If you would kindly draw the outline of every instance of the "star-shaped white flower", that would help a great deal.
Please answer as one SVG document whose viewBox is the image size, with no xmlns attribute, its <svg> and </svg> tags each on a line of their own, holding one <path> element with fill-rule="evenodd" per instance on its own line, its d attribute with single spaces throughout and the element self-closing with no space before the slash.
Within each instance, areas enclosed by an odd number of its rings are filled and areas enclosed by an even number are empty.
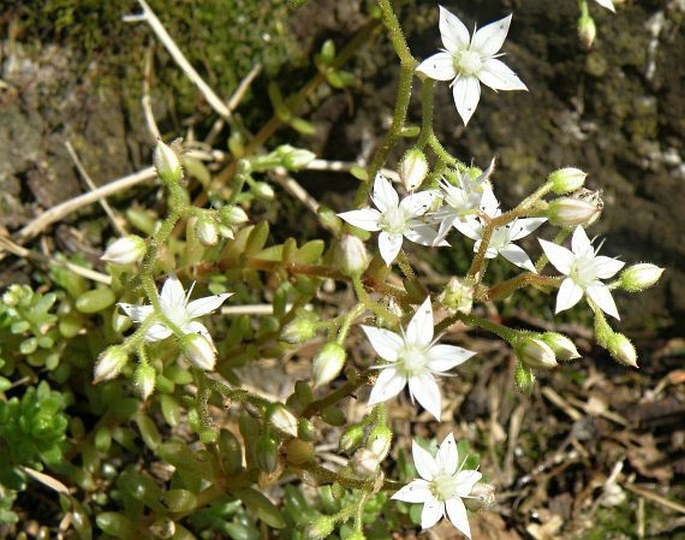
<svg viewBox="0 0 685 540">
<path fill-rule="evenodd" d="M 612 0 L 595 0 L 599 5 L 615 13 L 615 8 Z"/>
<path fill-rule="evenodd" d="M 233 293 L 224 293 L 188 301 L 194 285 L 191 286 L 186 294 L 182 285 L 175 274 L 171 274 L 163 285 L 159 297 L 160 304 L 164 315 L 182 331 L 186 334 L 200 334 L 213 346 L 213 341 L 210 334 L 205 325 L 194 319 L 212 312 L 219 308 Z M 141 323 L 154 313 L 153 307 L 149 305 L 139 305 L 123 303 L 118 303 L 123 311 L 136 323 Z M 146 341 L 157 341 L 165 339 L 172 335 L 171 329 L 164 322 L 160 321 L 152 324 L 147 331 L 145 337 Z"/>
<path fill-rule="evenodd" d="M 423 245 L 448 245 L 444 242 L 437 242 L 437 232 L 418 218 L 424 215 L 430 207 L 436 195 L 431 191 L 423 191 L 409 195 L 400 202 L 398 194 L 391 183 L 379 172 L 376 176 L 371 197 L 377 209 L 367 208 L 340 213 L 339 217 L 354 226 L 364 230 L 373 232 L 380 231 L 378 242 L 380 253 L 387 266 L 392 263 L 401 249 L 404 237 L 413 242 Z"/>
<path fill-rule="evenodd" d="M 609 288 L 599 280 L 611 278 L 623 267 L 625 263 L 614 258 L 597 255 L 599 248 L 595 250 L 583 227 L 577 226 L 573 233 L 571 243 L 571 250 L 548 241 L 540 239 L 540 243 L 551 264 L 560 272 L 567 277 L 562 282 L 557 295 L 555 314 L 575 306 L 585 294 L 606 313 L 620 320 L 617 309 Z"/>
<path fill-rule="evenodd" d="M 446 515 L 452 524 L 466 537 L 472 538 L 465 505 L 462 499 L 469 497 L 476 483 L 480 481 L 482 474 L 475 470 L 463 470 L 464 460 L 460 465 L 457 447 L 454 437 L 450 432 L 440 445 L 435 457 L 414 441 L 412 445 L 413 460 L 421 479 L 414 480 L 394 494 L 391 498 L 410 503 L 422 503 L 421 524 L 423 529 L 430 528 Z"/>
<path fill-rule="evenodd" d="M 545 222 L 547 218 L 519 218 L 503 226 L 495 228 L 485 254 L 485 258 L 492 259 L 500 255 L 517 266 L 535 273 L 536 271 L 530 258 L 525 251 L 513 242 L 527 236 L 538 228 Z M 455 220 L 453 224 L 456 229 L 466 236 L 476 241 L 473 252 L 479 251 L 485 225 L 480 217 L 467 217 L 466 219 Z M 501 214 L 498 202 L 490 186 L 486 186 L 481 199 L 481 210 L 487 217 L 494 218 Z"/>
<path fill-rule="evenodd" d="M 527 90 L 526 86 L 513 71 L 497 58 L 503 54 L 496 54 L 502 46 L 508 32 L 511 20 L 511 15 L 487 25 L 475 31 L 472 37 L 464 24 L 459 18 L 440 6 L 439 28 L 444 49 L 426 59 L 417 67 L 418 71 L 433 79 L 443 81 L 451 81 L 454 101 L 459 114 L 466 125 L 475 111 L 480 99 L 480 82 L 495 90 Z"/>
<path fill-rule="evenodd" d="M 418 309 L 409 323 L 405 332 L 398 334 L 389 330 L 361 325 L 375 352 L 388 363 L 374 367 L 381 370 L 370 395 L 369 405 L 374 405 L 394 397 L 408 384 L 410 395 L 439 421 L 441 414 L 441 394 L 435 377 L 463 363 L 477 353 L 456 346 L 436 344 L 437 340 L 433 340 L 434 330 L 432 307 L 429 296 Z"/>
</svg>

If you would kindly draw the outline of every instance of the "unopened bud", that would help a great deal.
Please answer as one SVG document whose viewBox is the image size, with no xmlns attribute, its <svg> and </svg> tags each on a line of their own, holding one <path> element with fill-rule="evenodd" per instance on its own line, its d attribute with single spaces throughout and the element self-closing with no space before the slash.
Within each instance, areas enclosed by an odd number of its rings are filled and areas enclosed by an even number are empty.
<svg viewBox="0 0 685 540">
<path fill-rule="evenodd" d="M 269 420 L 272 426 L 273 426 L 278 430 L 293 437 L 297 437 L 298 433 L 298 422 L 296 418 L 287 408 L 280 404 L 276 404 L 269 414 Z"/>
<path fill-rule="evenodd" d="M 138 366 L 135 371 L 134 376 L 134 385 L 139 395 L 145 400 L 151 395 L 155 388 L 156 376 L 156 370 L 150 365 L 146 363 Z"/>
<path fill-rule="evenodd" d="M 324 540 L 330 537 L 334 529 L 336 521 L 332 517 L 326 516 L 320 516 L 311 523 L 306 526 L 304 536 L 305 540 Z"/>
<path fill-rule="evenodd" d="M 305 168 L 310 162 L 314 160 L 316 156 L 314 153 L 304 149 L 295 148 L 289 145 L 283 145 L 276 149 L 276 152 L 281 159 L 281 163 L 286 169 L 296 171 Z"/>
<path fill-rule="evenodd" d="M 343 368 L 345 363 L 346 355 L 345 349 L 339 344 L 335 342 L 329 342 L 324 345 L 314 357 L 312 365 L 312 380 L 314 388 L 327 384 L 333 380 L 339 375 Z"/>
<path fill-rule="evenodd" d="M 660 278 L 665 269 L 650 263 L 639 263 L 626 268 L 620 275 L 619 280 L 621 288 L 629 292 L 639 292 L 653 286 Z"/>
<path fill-rule="evenodd" d="M 146 249 L 145 241 L 140 237 L 136 235 L 128 235 L 118 239 L 108 246 L 100 259 L 111 264 L 120 265 L 127 265 L 135 263 L 142 259 L 145 255 Z"/>
<path fill-rule="evenodd" d="M 495 494 L 496 490 L 494 485 L 482 482 L 478 482 L 473 487 L 468 497 L 464 501 L 468 504 L 468 508 L 474 511 L 481 510 L 488 510 L 493 508 L 496 502 Z"/>
<path fill-rule="evenodd" d="M 216 223 L 212 217 L 206 216 L 200 216 L 197 221 L 195 228 L 198 239 L 203 246 L 208 247 L 214 247 L 218 242 L 218 228 Z"/>
<path fill-rule="evenodd" d="M 595 22 L 588 14 L 584 16 L 581 16 L 578 22 L 578 35 L 584 47 L 589 50 L 593 45 L 597 32 Z"/>
<path fill-rule="evenodd" d="M 300 311 L 296 318 L 285 326 L 281 334 L 281 339 L 291 344 L 301 344 L 313 338 L 316 334 L 318 327 L 318 320 L 316 314 L 308 311 Z"/>
<path fill-rule="evenodd" d="M 536 379 L 534 370 L 523 363 L 524 362 L 518 361 L 514 373 L 514 379 L 518 390 L 527 395 L 531 395 Z"/>
<path fill-rule="evenodd" d="M 423 182 L 428 174 L 429 168 L 427 160 L 423 152 L 413 147 L 405 153 L 400 164 L 399 169 L 400 180 L 407 191 L 413 191 L 419 187 Z"/>
<path fill-rule="evenodd" d="M 218 231 L 219 235 L 223 238 L 230 239 L 234 239 L 235 237 L 233 230 L 229 227 L 222 224 L 218 225 Z"/>
<path fill-rule="evenodd" d="M 620 333 L 615 333 L 608 339 L 607 348 L 613 358 L 620 363 L 630 367 L 638 368 L 637 361 L 637 354 L 635 348 L 629 339 L 624 335 Z"/>
<path fill-rule="evenodd" d="M 122 347 L 114 345 L 107 348 L 101 353 L 94 368 L 94 384 L 104 381 L 114 379 L 121 371 L 128 361 L 128 356 Z"/>
<path fill-rule="evenodd" d="M 530 336 L 526 336 L 518 339 L 513 343 L 514 349 L 518 357 L 523 363 L 532 368 L 544 368 L 548 369 L 557 366 L 557 362 L 554 352 L 551 347 L 540 338 Z"/>
<path fill-rule="evenodd" d="M 456 277 L 451 277 L 438 299 L 444 306 L 452 310 L 468 314 L 471 312 L 473 301 L 473 287 L 466 285 L 463 280 Z"/>
<path fill-rule="evenodd" d="M 385 425 L 380 425 L 374 427 L 369 433 L 367 441 L 367 448 L 377 455 L 381 462 L 387 455 L 390 449 L 392 440 L 392 431 Z"/>
<path fill-rule="evenodd" d="M 157 174 L 162 181 L 169 184 L 178 183 L 183 179 L 183 172 L 180 160 L 178 156 L 174 150 L 160 140 L 158 142 L 153 155 L 153 161 Z"/>
<path fill-rule="evenodd" d="M 552 224 L 561 227 L 573 228 L 577 226 L 588 226 L 595 222 L 599 216 L 602 210 L 602 205 L 590 200 L 579 199 L 572 197 L 563 197 L 550 201 L 547 213 L 548 220 Z"/>
<path fill-rule="evenodd" d="M 577 168 L 570 167 L 566 167 L 553 172 L 548 176 L 548 180 L 554 193 L 561 195 L 573 192 L 583 187 L 587 174 L 583 171 Z"/>
<path fill-rule="evenodd" d="M 336 261 L 339 268 L 344 275 L 352 277 L 361 275 L 367 268 L 370 261 L 370 258 L 363 242 L 360 238 L 350 234 L 342 234 L 338 245 Z"/>
<path fill-rule="evenodd" d="M 541 339 L 552 349 L 557 359 L 564 361 L 567 361 L 578 358 L 581 356 L 572 340 L 562 334 L 555 332 L 546 332 L 541 335 Z"/>
<path fill-rule="evenodd" d="M 198 334 L 187 334 L 182 341 L 182 346 L 183 354 L 189 362 L 200 369 L 209 371 L 214 369 L 216 361 L 216 352 L 212 343 L 202 335 Z"/>
<path fill-rule="evenodd" d="M 229 226 L 240 225 L 246 223 L 249 219 L 247 214 L 241 207 L 233 205 L 229 205 L 224 207 L 219 210 L 219 215 L 221 220 L 224 224 Z"/>
<path fill-rule="evenodd" d="M 340 452 L 348 453 L 358 447 L 361 443 L 364 437 L 365 431 L 363 426 L 358 424 L 353 424 L 344 430 L 340 437 L 338 447 Z"/>
<path fill-rule="evenodd" d="M 260 199 L 267 202 L 274 200 L 275 194 L 273 188 L 268 184 L 264 182 L 258 181 L 252 184 L 252 190 L 255 196 Z"/>
</svg>

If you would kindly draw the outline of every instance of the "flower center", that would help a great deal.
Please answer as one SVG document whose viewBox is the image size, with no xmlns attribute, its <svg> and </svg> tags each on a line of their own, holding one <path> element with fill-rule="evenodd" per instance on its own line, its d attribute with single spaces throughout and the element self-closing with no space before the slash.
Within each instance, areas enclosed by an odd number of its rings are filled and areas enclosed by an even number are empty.
<svg viewBox="0 0 685 540">
<path fill-rule="evenodd" d="M 436 498 L 441 501 L 445 501 L 454 497 L 456 490 L 456 486 L 455 477 L 452 475 L 442 473 L 434 478 L 431 483 L 431 491 Z"/>
<path fill-rule="evenodd" d="M 596 270 L 594 262 L 594 257 L 589 258 L 577 258 L 572 264 L 569 276 L 577 285 L 584 289 L 592 283 L 596 278 Z"/>
<path fill-rule="evenodd" d="M 428 357 L 424 348 L 418 347 L 415 345 L 407 344 L 399 354 L 398 365 L 406 377 L 417 376 L 423 374 L 427 371 L 426 366 L 428 363 Z"/>
<path fill-rule="evenodd" d="M 466 50 L 455 56 L 455 69 L 459 72 L 469 76 L 474 76 L 478 74 L 482 68 L 483 63 L 480 54 L 474 51 Z"/>
<path fill-rule="evenodd" d="M 383 213 L 379 220 L 379 224 L 382 230 L 388 233 L 400 234 L 403 233 L 406 227 L 406 217 L 404 212 L 399 206 L 394 208 L 390 208 Z"/>
</svg>

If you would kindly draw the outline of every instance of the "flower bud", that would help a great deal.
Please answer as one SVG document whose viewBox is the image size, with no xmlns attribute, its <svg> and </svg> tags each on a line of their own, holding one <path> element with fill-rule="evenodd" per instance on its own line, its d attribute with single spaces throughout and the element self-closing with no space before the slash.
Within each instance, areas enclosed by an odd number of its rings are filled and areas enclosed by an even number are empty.
<svg viewBox="0 0 685 540">
<path fill-rule="evenodd" d="M 522 362 L 518 361 L 514 373 L 514 379 L 517 389 L 521 392 L 527 395 L 531 395 L 535 383 L 536 377 L 533 370 Z"/>
<path fill-rule="evenodd" d="M 287 408 L 280 404 L 276 404 L 269 414 L 269 422 L 278 430 L 293 437 L 297 437 L 298 433 L 298 422 L 296 418 Z"/>
<path fill-rule="evenodd" d="M 548 177 L 548 182 L 551 186 L 553 192 L 560 195 L 573 192 L 583 187 L 587 174 L 583 171 L 577 168 L 567 167 L 552 172 Z"/>
<path fill-rule="evenodd" d="M 493 508 L 496 502 L 495 493 L 496 489 L 494 485 L 482 482 L 478 482 L 473 487 L 469 495 L 465 500 L 468 506 L 468 508 L 474 511 L 481 510 L 488 510 Z"/>
<path fill-rule="evenodd" d="M 620 333 L 615 333 L 608 339 L 607 348 L 613 358 L 618 362 L 627 366 L 638 368 L 637 361 L 637 354 L 635 348 L 627 337 Z"/>
<path fill-rule="evenodd" d="M 348 453 L 358 447 L 361 443 L 364 437 L 365 431 L 363 426 L 358 424 L 353 424 L 345 429 L 341 435 L 339 440 L 338 447 L 340 452 Z"/>
<path fill-rule="evenodd" d="M 232 229 L 231 228 L 221 224 L 219 225 L 218 226 L 218 231 L 219 235 L 223 238 L 229 239 L 233 239 L 236 237 L 235 236 Z"/>
<path fill-rule="evenodd" d="M 427 160 L 423 152 L 413 147 L 405 153 L 400 164 L 399 169 L 400 180 L 407 191 L 413 191 L 419 187 L 423 182 L 428 174 L 429 168 Z"/>
<path fill-rule="evenodd" d="M 514 349 L 518 357 L 523 363 L 532 368 L 552 368 L 558 365 L 554 352 L 551 347 L 540 338 L 530 336 L 526 336 L 518 339 L 513 343 Z"/>
<path fill-rule="evenodd" d="M 139 395 L 145 400 L 151 395 L 154 390 L 156 379 L 156 371 L 151 365 L 144 363 L 137 367 L 134 374 L 134 385 Z"/>
<path fill-rule="evenodd" d="M 202 216 L 198 218 L 195 226 L 196 234 L 201 244 L 206 247 L 214 247 L 218 242 L 218 228 L 216 223 L 212 217 L 206 216 Z"/>
<path fill-rule="evenodd" d="M 335 342 L 329 342 L 324 345 L 314 357 L 312 365 L 312 380 L 314 388 L 327 384 L 336 378 L 340 373 L 345 364 L 346 354 L 345 349 L 339 344 Z"/>
<path fill-rule="evenodd" d="M 639 292 L 653 286 L 660 278 L 665 269 L 650 263 L 639 263 L 626 268 L 620 275 L 619 280 L 621 288 L 629 292 Z"/>
<path fill-rule="evenodd" d="M 122 265 L 127 265 L 135 263 L 142 259 L 146 251 L 145 241 L 140 237 L 136 235 L 128 235 L 118 239 L 109 245 L 100 259 L 111 264 Z"/>
<path fill-rule="evenodd" d="M 275 195 L 273 188 L 268 184 L 264 182 L 257 181 L 252 184 L 252 190 L 255 196 L 260 199 L 264 201 L 269 202 L 274 199 Z"/>
<path fill-rule="evenodd" d="M 541 339 L 553 350 L 555 357 L 563 361 L 567 361 L 578 358 L 581 356 L 578 351 L 572 340 L 562 334 L 555 332 L 546 332 L 541 335 Z"/>
<path fill-rule="evenodd" d="M 216 352 L 212 343 L 202 335 L 198 334 L 187 334 L 182 341 L 182 346 L 183 354 L 189 362 L 200 369 L 209 371 L 214 369 L 216 361 Z"/>
<path fill-rule="evenodd" d="M 157 174 L 162 181 L 169 184 L 178 183 L 183 179 L 183 172 L 180 160 L 178 156 L 174 150 L 160 140 L 157 145 L 153 154 L 153 161 Z"/>
<path fill-rule="evenodd" d="M 229 226 L 240 225 L 246 223 L 249 219 L 247 214 L 241 207 L 233 205 L 229 205 L 224 207 L 219 210 L 219 215 L 221 220 L 224 224 Z"/>
<path fill-rule="evenodd" d="M 370 477 L 376 475 L 383 458 L 368 448 L 361 448 L 354 454 L 349 463 L 353 471 L 360 477 Z"/>
<path fill-rule="evenodd" d="M 94 368 L 94 378 L 93 383 L 96 384 L 102 381 L 114 379 L 121 371 L 128 361 L 128 356 L 122 347 L 115 345 L 107 348 L 101 353 Z"/>
<path fill-rule="evenodd" d="M 471 312 L 473 301 L 473 288 L 465 284 L 464 281 L 456 277 L 451 277 L 438 299 L 444 306 L 452 310 L 468 314 Z"/>
<path fill-rule="evenodd" d="M 378 425 L 371 430 L 367 439 L 367 448 L 377 455 L 380 462 L 386 457 L 390 449 L 392 440 L 392 431 L 385 425 Z"/>
<path fill-rule="evenodd" d="M 547 212 L 547 216 L 550 223 L 557 226 L 571 228 L 578 226 L 587 226 L 595 222 L 601 213 L 602 205 L 596 203 L 590 200 L 586 200 L 572 197 L 563 197 L 550 201 Z"/>
<path fill-rule="evenodd" d="M 326 516 L 320 516 L 311 523 L 306 526 L 305 532 L 304 536 L 305 540 L 324 540 L 330 537 L 334 529 L 336 521 L 332 517 Z"/>
<path fill-rule="evenodd" d="M 281 334 L 281 339 L 291 344 L 300 344 L 312 339 L 315 335 L 318 327 L 316 314 L 306 311 L 300 311 L 296 318 L 285 326 Z"/>
<path fill-rule="evenodd" d="M 352 277 L 361 275 L 366 269 L 370 261 L 370 258 L 362 240 L 355 236 L 350 234 L 343 234 L 339 240 L 338 247 L 336 254 L 336 262 L 338 267 L 344 275 Z"/>
<path fill-rule="evenodd" d="M 296 171 L 305 168 L 309 163 L 315 159 L 316 155 L 308 150 L 296 148 L 289 145 L 283 145 L 277 148 L 276 152 L 281 159 L 281 163 L 286 169 Z"/>
<path fill-rule="evenodd" d="M 596 26 L 594 21 L 589 15 L 585 15 L 580 18 L 578 22 L 578 35 L 583 45 L 586 49 L 590 49 L 592 46 L 596 36 Z"/>
</svg>

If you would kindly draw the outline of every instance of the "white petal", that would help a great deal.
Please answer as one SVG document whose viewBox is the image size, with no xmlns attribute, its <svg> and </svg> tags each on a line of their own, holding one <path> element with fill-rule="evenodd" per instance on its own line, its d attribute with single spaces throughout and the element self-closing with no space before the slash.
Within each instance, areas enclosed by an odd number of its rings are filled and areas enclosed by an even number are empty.
<svg viewBox="0 0 685 540">
<path fill-rule="evenodd" d="M 575 260 L 574 253 L 564 247 L 542 239 L 538 239 L 544 252 L 553 266 L 561 273 L 565 275 L 570 275 L 572 265 Z"/>
<path fill-rule="evenodd" d="M 583 296 L 584 292 L 582 288 L 569 278 L 562 281 L 562 283 L 558 291 L 556 301 L 555 314 L 575 306 L 580 301 Z"/>
<path fill-rule="evenodd" d="M 454 221 L 453 226 L 460 232 L 469 238 L 477 241 L 481 239 L 482 235 L 482 227 L 480 223 L 477 219 L 473 218 L 467 218 L 463 220 L 459 219 Z"/>
<path fill-rule="evenodd" d="M 615 13 L 615 8 L 612 0 L 596 0 L 597 3 L 601 6 Z"/>
<path fill-rule="evenodd" d="M 598 281 L 588 286 L 586 291 L 588 295 L 604 312 L 620 321 L 620 317 L 616 306 L 610 291 L 607 286 Z"/>
<path fill-rule="evenodd" d="M 572 235 L 571 247 L 574 254 L 578 256 L 591 256 L 595 254 L 591 242 L 583 228 L 581 226 L 577 226 Z"/>
<path fill-rule="evenodd" d="M 371 345 L 378 355 L 384 360 L 391 362 L 395 362 L 398 358 L 398 354 L 404 345 L 404 341 L 400 336 L 389 330 L 369 326 L 365 325 L 361 325 L 362 330 L 364 331 Z"/>
<path fill-rule="evenodd" d="M 470 41 L 470 35 L 468 30 L 461 20 L 456 16 L 441 6 L 439 6 L 440 11 L 439 24 L 439 28 L 443 45 L 448 51 L 454 51 L 468 46 Z"/>
<path fill-rule="evenodd" d="M 193 319 L 212 312 L 219 308 L 233 293 L 223 293 L 194 300 L 188 303 L 186 307 L 186 311 L 189 317 Z"/>
<path fill-rule="evenodd" d="M 476 483 L 480 482 L 482 475 L 479 471 L 473 470 L 462 470 L 455 476 L 456 494 L 461 497 L 469 496 Z"/>
<path fill-rule="evenodd" d="M 408 383 L 410 395 L 425 409 L 435 417 L 439 422 L 441 417 L 441 394 L 438 384 L 430 373 L 426 373 L 421 375 L 410 377 Z"/>
<path fill-rule="evenodd" d="M 520 239 L 528 235 L 537 229 L 547 221 L 547 218 L 523 218 L 521 219 L 516 219 L 511 225 L 511 235 L 510 239 L 513 241 Z"/>
<path fill-rule="evenodd" d="M 456 472 L 459 464 L 458 452 L 456 442 L 452 433 L 449 433 L 440 445 L 436 457 L 436 462 L 442 473 L 452 475 Z"/>
<path fill-rule="evenodd" d="M 466 126 L 474 113 L 479 102 L 481 90 L 478 78 L 474 77 L 466 77 L 460 76 L 453 84 L 452 90 L 454 102 L 458 112 Z"/>
<path fill-rule="evenodd" d="M 457 346 L 449 345 L 439 345 L 432 346 L 428 353 L 429 360 L 428 367 L 432 373 L 441 373 L 447 371 L 463 363 L 476 354 L 476 353 Z"/>
<path fill-rule="evenodd" d="M 445 504 L 448 517 L 453 526 L 468 538 L 471 539 L 471 533 L 466 510 L 464 503 L 460 498 L 455 497 L 448 500 Z"/>
<path fill-rule="evenodd" d="M 370 406 L 383 402 L 399 394 L 406 385 L 406 378 L 398 373 L 399 372 L 391 366 L 382 369 L 370 394 L 369 401 Z"/>
<path fill-rule="evenodd" d="M 118 305 L 134 323 L 140 323 L 144 321 L 153 311 L 152 306 L 148 305 L 138 305 L 123 303 L 119 303 Z"/>
<path fill-rule="evenodd" d="M 429 57 L 421 62 L 415 70 L 426 75 L 432 79 L 440 81 L 444 81 L 453 80 L 457 74 L 454 65 L 454 59 L 451 53 L 445 52 L 439 52 Z"/>
<path fill-rule="evenodd" d="M 534 265 L 529 257 L 522 248 L 512 243 L 510 243 L 498 250 L 503 257 L 517 266 L 532 272 L 536 273 Z"/>
<path fill-rule="evenodd" d="M 158 341 L 163 340 L 171 336 L 172 332 L 167 326 L 162 323 L 153 323 L 148 329 L 145 335 L 145 341 Z"/>
<path fill-rule="evenodd" d="M 431 206 L 435 198 L 435 192 L 431 190 L 427 191 L 423 191 L 412 194 L 404 198 L 400 204 L 400 206 L 405 212 L 410 219 L 424 215 Z"/>
<path fill-rule="evenodd" d="M 399 204 L 399 197 L 396 191 L 390 182 L 381 173 L 377 173 L 371 195 L 371 198 L 376 206 L 382 213 L 386 212 L 389 208 L 397 208 Z"/>
<path fill-rule="evenodd" d="M 497 59 L 488 59 L 483 65 L 477 76 L 482 83 L 494 90 L 514 91 L 517 90 L 528 90 L 526 85 L 520 80 L 519 76 L 501 61 Z"/>
<path fill-rule="evenodd" d="M 381 215 L 379 211 L 369 208 L 363 208 L 365 209 L 354 210 L 337 214 L 340 218 L 354 226 L 367 231 L 373 232 L 381 230 L 378 222 Z"/>
<path fill-rule="evenodd" d="M 434 498 L 423 504 L 424 505 L 421 516 L 421 525 L 422 529 L 427 529 L 433 526 L 443 517 L 445 506 L 443 502 Z"/>
<path fill-rule="evenodd" d="M 185 295 L 185 291 L 180 281 L 175 274 L 172 273 L 165 282 L 161 290 L 160 297 L 160 303 L 165 314 L 173 318 L 176 313 L 180 310 L 185 310 L 185 304 L 186 300 Z"/>
<path fill-rule="evenodd" d="M 406 329 L 405 335 L 406 343 L 422 346 L 426 346 L 432 341 L 434 333 L 434 321 L 430 297 L 427 297 L 416 311 L 409 323 Z"/>
<path fill-rule="evenodd" d="M 384 231 L 379 234 L 378 241 L 379 249 L 381 256 L 388 266 L 390 266 L 397 256 L 402 246 L 403 240 L 403 236 L 400 234 L 390 234 Z"/>
<path fill-rule="evenodd" d="M 422 479 L 415 479 L 407 485 L 403 487 L 390 498 L 410 503 L 423 503 L 431 499 L 433 496 L 431 492 L 430 487 L 427 481 Z"/>
<path fill-rule="evenodd" d="M 607 279 L 613 277 L 618 271 L 622 269 L 625 264 L 624 262 L 610 257 L 602 256 L 596 256 L 594 261 L 596 272 L 596 277 L 602 279 Z"/>
<path fill-rule="evenodd" d="M 216 348 L 212 338 L 207 328 L 201 323 L 197 321 L 191 321 L 182 329 L 188 334 L 198 334 L 205 338 L 209 342 L 212 347 L 216 352 Z"/>
<path fill-rule="evenodd" d="M 479 206 L 481 210 L 487 215 L 491 217 L 497 217 L 501 212 L 499 208 L 500 204 L 495 195 L 493 190 L 491 186 L 486 185 L 483 190 Z"/>
<path fill-rule="evenodd" d="M 435 459 L 432 454 L 421 446 L 416 441 L 412 441 L 412 453 L 414 464 L 419 475 L 424 479 L 430 482 L 440 473 L 440 470 Z"/>
<path fill-rule="evenodd" d="M 415 224 L 410 224 L 409 228 L 404 231 L 404 237 L 415 243 L 426 246 L 449 245 L 448 243 L 438 237 L 437 231 L 427 224 L 423 223 L 417 223 Z"/>
<path fill-rule="evenodd" d="M 476 50 L 483 56 L 492 56 L 500 50 L 506 38 L 511 23 L 512 15 L 510 15 L 487 25 L 476 31 L 472 41 L 472 50 Z"/>
</svg>

